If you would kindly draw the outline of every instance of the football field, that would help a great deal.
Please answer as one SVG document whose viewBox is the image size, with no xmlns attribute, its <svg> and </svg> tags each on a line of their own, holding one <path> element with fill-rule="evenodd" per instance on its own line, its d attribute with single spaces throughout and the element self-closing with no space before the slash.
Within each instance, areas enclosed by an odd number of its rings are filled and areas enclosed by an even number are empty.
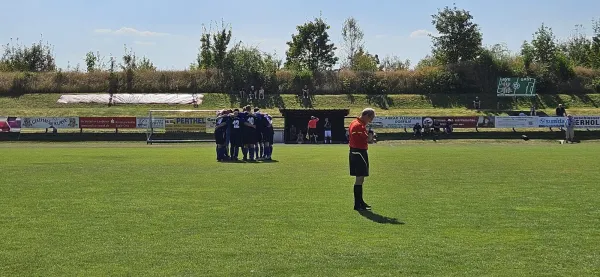
<svg viewBox="0 0 600 277">
<path fill-rule="evenodd" d="M 521 143 L 431 143 L 427 142 L 389 143 L 370 146 L 371 176 L 365 180 L 364 198 L 373 208 L 373 212 L 361 214 L 353 210 L 353 180 L 348 174 L 348 149 L 346 145 L 276 145 L 271 163 L 216 163 L 214 144 L 150 145 L 142 143 L 0 143 L 0 276 L 368 276 L 600 276 L 600 142 L 565 145 L 547 142 Z"/>
</svg>

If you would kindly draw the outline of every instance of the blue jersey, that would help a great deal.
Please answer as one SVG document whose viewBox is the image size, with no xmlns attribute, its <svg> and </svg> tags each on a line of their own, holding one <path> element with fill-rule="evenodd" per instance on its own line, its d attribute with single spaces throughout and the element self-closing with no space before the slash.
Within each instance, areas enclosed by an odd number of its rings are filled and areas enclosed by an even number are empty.
<svg viewBox="0 0 600 277">
<path fill-rule="evenodd" d="M 245 121 L 246 122 L 252 125 L 256 125 L 257 122 L 255 117 L 254 115 L 249 113 L 245 113 L 244 115 Z M 243 127 L 245 131 L 251 131 L 256 130 L 255 128 L 248 126 L 244 125 Z"/>
<path fill-rule="evenodd" d="M 215 132 L 225 132 L 228 127 L 228 122 L 229 116 L 219 116 L 216 120 L 215 128 Z M 224 123 L 227 125 L 219 127 L 219 125 L 223 124 Z"/>
<path fill-rule="evenodd" d="M 231 128 L 232 132 L 240 132 L 242 129 L 245 122 L 246 122 L 244 117 L 239 115 L 237 116 L 233 116 L 235 117 L 230 118 L 229 123 L 229 127 Z"/>
<path fill-rule="evenodd" d="M 264 117 L 261 113 L 257 112 L 254 114 L 255 122 L 256 130 L 260 132 L 262 132 L 265 126 L 264 121 Z"/>
<path fill-rule="evenodd" d="M 265 117 L 264 115 L 265 126 L 264 130 L 267 131 L 272 132 L 273 130 L 272 121 L 272 117 L 268 115 L 266 115 Z"/>
</svg>

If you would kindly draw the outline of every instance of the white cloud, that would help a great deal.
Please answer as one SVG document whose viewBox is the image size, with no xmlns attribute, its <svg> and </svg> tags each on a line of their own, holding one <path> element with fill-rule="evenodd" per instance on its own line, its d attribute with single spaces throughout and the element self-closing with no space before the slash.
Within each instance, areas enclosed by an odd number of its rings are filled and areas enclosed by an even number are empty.
<svg viewBox="0 0 600 277">
<path fill-rule="evenodd" d="M 420 29 L 420 30 L 413 31 L 410 35 L 410 38 L 416 38 L 427 37 L 430 35 L 434 35 L 434 36 L 436 35 L 432 32 L 424 29 Z"/>
<path fill-rule="evenodd" d="M 137 45 L 143 45 L 147 46 L 156 45 L 156 42 L 148 41 L 135 41 L 133 42 Z"/>
<path fill-rule="evenodd" d="M 105 29 L 98 29 L 94 30 L 95 33 L 108 34 L 118 35 L 131 36 L 152 37 L 170 35 L 167 33 L 163 33 L 148 31 L 141 31 L 133 28 L 127 27 L 123 27 L 117 30 Z"/>
</svg>

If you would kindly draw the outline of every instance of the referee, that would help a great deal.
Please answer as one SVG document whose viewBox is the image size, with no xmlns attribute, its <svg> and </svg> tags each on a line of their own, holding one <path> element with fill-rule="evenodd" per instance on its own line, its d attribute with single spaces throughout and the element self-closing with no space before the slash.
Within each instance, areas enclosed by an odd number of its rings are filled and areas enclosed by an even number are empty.
<svg viewBox="0 0 600 277">
<path fill-rule="evenodd" d="M 354 210 L 360 211 L 363 210 L 370 210 L 371 206 L 364 202 L 362 195 L 363 195 L 363 188 L 364 178 L 369 176 L 369 163 L 367 150 L 368 148 L 368 135 L 366 125 L 372 122 L 375 117 L 375 111 L 371 108 L 367 108 L 362 111 L 361 116 L 352 121 L 349 127 L 349 145 L 350 149 L 349 158 L 350 175 L 356 177 L 354 188 L 354 200 L 355 198 Z"/>
</svg>

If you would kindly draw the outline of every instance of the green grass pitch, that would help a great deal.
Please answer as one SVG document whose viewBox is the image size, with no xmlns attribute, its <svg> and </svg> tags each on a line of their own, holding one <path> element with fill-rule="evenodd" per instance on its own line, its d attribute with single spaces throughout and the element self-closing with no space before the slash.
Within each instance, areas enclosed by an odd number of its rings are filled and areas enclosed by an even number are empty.
<svg viewBox="0 0 600 277">
<path fill-rule="evenodd" d="M 560 145 L 556 143 L 502 144 L 420 143 L 375 144 L 370 149 L 371 175 L 365 182 L 365 200 L 374 207 L 373 214 L 360 214 L 353 210 L 352 179 L 348 174 L 348 151 L 345 145 L 323 146 L 276 146 L 273 157 L 279 162 L 252 164 L 216 163 L 213 144 L 149 145 L 142 143 L 82 143 L 62 144 L 0 143 L 0 276 L 365 276 L 598 276 L 600 272 L 600 144 Z"/>
</svg>

